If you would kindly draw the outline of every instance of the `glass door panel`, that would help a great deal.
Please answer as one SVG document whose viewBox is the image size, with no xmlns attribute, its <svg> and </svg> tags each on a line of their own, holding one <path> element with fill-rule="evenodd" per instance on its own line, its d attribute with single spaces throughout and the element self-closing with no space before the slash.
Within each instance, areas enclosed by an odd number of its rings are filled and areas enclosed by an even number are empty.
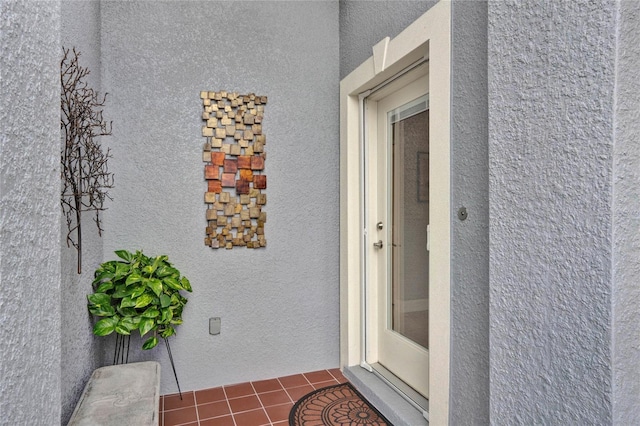
<svg viewBox="0 0 640 426">
<path fill-rule="evenodd" d="M 426 109 L 426 99 L 422 98 L 414 105 L 410 104 L 400 111 L 389 113 L 389 124 L 393 156 L 392 184 L 393 188 L 392 203 L 392 278 L 390 303 L 391 317 L 391 329 L 428 350 L 428 268 L 427 229 L 429 221 L 428 152 L 428 125 L 429 113 Z M 424 111 L 408 115 L 417 109 Z"/>
</svg>

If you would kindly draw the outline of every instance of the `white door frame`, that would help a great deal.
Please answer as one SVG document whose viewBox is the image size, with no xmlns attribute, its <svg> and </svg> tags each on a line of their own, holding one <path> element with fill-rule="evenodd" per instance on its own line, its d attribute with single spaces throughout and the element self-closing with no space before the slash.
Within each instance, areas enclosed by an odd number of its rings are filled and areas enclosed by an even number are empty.
<svg viewBox="0 0 640 426">
<path fill-rule="evenodd" d="M 451 5 L 449 1 L 440 1 L 392 40 L 386 38 L 372 48 L 375 54 L 342 80 L 340 86 L 340 302 L 340 367 L 360 365 L 364 358 L 363 330 L 365 309 L 363 286 L 366 267 L 362 264 L 366 234 L 362 216 L 364 209 L 363 184 L 364 162 L 362 154 L 363 127 L 361 112 L 361 100 L 367 92 L 426 57 L 429 61 L 430 141 L 430 181 L 433 186 L 450 189 L 450 49 Z M 429 346 L 430 350 L 429 365 L 430 374 L 429 419 L 434 424 L 449 424 L 450 310 L 450 191 L 441 191 L 443 199 L 438 203 L 447 207 L 433 214 L 430 220 L 442 224 L 431 228 L 430 273 L 433 277 L 429 292 Z"/>
</svg>

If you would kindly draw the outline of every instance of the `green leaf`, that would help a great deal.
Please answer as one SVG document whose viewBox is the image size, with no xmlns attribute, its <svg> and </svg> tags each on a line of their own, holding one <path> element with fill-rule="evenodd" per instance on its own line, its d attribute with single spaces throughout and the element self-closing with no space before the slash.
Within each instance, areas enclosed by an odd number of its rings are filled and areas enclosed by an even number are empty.
<svg viewBox="0 0 640 426">
<path fill-rule="evenodd" d="M 115 299 L 125 298 L 126 296 L 130 296 L 132 292 L 132 290 L 127 288 L 124 284 L 120 284 L 116 286 L 115 290 L 112 294 L 111 297 Z"/>
<path fill-rule="evenodd" d="M 103 336 L 111 334 L 115 329 L 115 328 L 118 323 L 118 318 L 114 317 L 109 317 L 101 320 L 96 323 L 93 329 L 93 333 L 98 336 Z"/>
<path fill-rule="evenodd" d="M 157 322 L 161 323 L 166 324 L 170 322 L 172 320 L 173 316 L 173 311 L 169 308 L 165 309 L 162 309 L 161 314 L 161 320 Z"/>
<path fill-rule="evenodd" d="M 167 338 L 175 334 L 175 330 L 174 328 L 169 326 L 161 333 L 161 335 L 163 338 Z"/>
<path fill-rule="evenodd" d="M 105 279 L 110 279 L 114 277 L 114 272 L 105 270 L 98 269 L 95 274 L 95 278 L 92 283 L 94 285 L 100 282 Z"/>
<path fill-rule="evenodd" d="M 102 306 L 110 306 L 111 304 L 111 297 L 107 294 L 100 292 L 98 292 L 87 296 L 88 300 L 91 304 Z"/>
<path fill-rule="evenodd" d="M 138 328 L 140 332 L 140 335 L 143 336 L 148 332 L 155 328 L 156 324 L 155 320 L 151 318 L 142 318 L 139 323 Z"/>
<path fill-rule="evenodd" d="M 172 274 L 172 273 L 169 267 L 162 265 L 156 269 L 155 274 L 157 277 L 162 278 Z"/>
<path fill-rule="evenodd" d="M 111 281 L 106 281 L 102 283 L 101 283 L 96 290 L 96 293 L 103 293 L 109 290 L 114 289 L 115 286 L 113 282 Z"/>
<path fill-rule="evenodd" d="M 142 347 L 143 350 L 148 350 L 154 348 L 158 343 L 158 339 L 156 336 L 152 336 L 154 337 L 151 337 L 145 341 Z"/>
<path fill-rule="evenodd" d="M 156 323 L 154 319 L 145 318 L 141 318 L 139 323 L 138 325 L 138 329 L 140 332 L 141 337 L 142 337 L 150 331 L 156 330 L 158 324 Z"/>
<path fill-rule="evenodd" d="M 144 293 L 136 299 L 135 298 L 135 303 L 134 308 L 139 308 L 144 307 L 150 304 L 154 297 L 147 293 Z"/>
<path fill-rule="evenodd" d="M 118 313 L 122 316 L 130 317 L 135 320 L 135 318 L 138 314 L 137 310 L 135 308 L 131 307 L 125 307 L 125 308 L 118 306 L 117 309 Z"/>
<path fill-rule="evenodd" d="M 153 269 L 154 273 L 155 272 L 157 268 L 167 260 L 167 256 L 165 255 L 160 255 L 162 256 L 157 256 L 154 260 L 152 265 Z"/>
<path fill-rule="evenodd" d="M 115 278 L 116 280 L 121 278 L 128 274 L 130 270 L 130 265 L 126 263 L 120 262 L 116 263 Z"/>
<path fill-rule="evenodd" d="M 159 279 L 155 278 L 151 278 L 145 281 L 146 286 L 148 287 L 158 296 L 162 293 L 163 289 L 162 283 Z"/>
<path fill-rule="evenodd" d="M 125 282 L 125 285 L 128 286 L 135 283 L 139 282 L 143 280 L 143 278 L 140 274 L 136 272 L 132 272 L 127 278 Z"/>
<path fill-rule="evenodd" d="M 126 261 L 130 263 L 133 258 L 133 254 L 126 250 L 118 250 L 114 252 L 117 256 Z"/>
<path fill-rule="evenodd" d="M 90 305 L 89 308 L 89 312 L 94 315 L 96 316 L 103 317 L 109 317 L 115 315 L 115 310 L 111 305 L 107 306 L 97 305 Z"/>
<path fill-rule="evenodd" d="M 173 307 L 173 313 L 174 317 L 181 317 L 184 305 L 178 305 L 180 306 Z"/>
<path fill-rule="evenodd" d="M 154 307 L 150 307 L 141 314 L 142 317 L 150 318 L 154 318 L 160 315 L 160 311 L 156 308 Z"/>
<path fill-rule="evenodd" d="M 121 308 L 136 307 L 136 303 L 137 299 L 135 300 L 130 297 L 124 297 L 120 305 Z"/>
<path fill-rule="evenodd" d="M 132 317 L 126 317 L 122 318 L 118 324 L 127 329 L 127 331 L 132 331 L 138 328 L 138 326 Z"/>
<path fill-rule="evenodd" d="M 139 285 L 132 288 L 131 289 L 131 298 L 134 299 L 138 297 L 145 292 L 146 288 L 144 285 Z"/>
<path fill-rule="evenodd" d="M 163 283 L 170 287 L 171 288 L 177 290 L 183 290 L 183 288 L 177 280 L 177 279 L 172 276 L 170 276 L 163 279 Z"/>
<path fill-rule="evenodd" d="M 123 335 L 130 335 L 130 331 L 124 326 L 122 324 L 118 323 L 115 327 L 115 328 L 116 333 Z"/>
<path fill-rule="evenodd" d="M 183 323 L 183 320 L 181 318 L 177 318 L 173 317 L 175 318 L 171 320 L 170 323 L 175 325 L 179 325 Z"/>
<path fill-rule="evenodd" d="M 192 288 L 189 281 L 186 277 L 182 277 L 181 282 L 181 284 L 184 289 L 189 292 L 192 292 Z"/>
<path fill-rule="evenodd" d="M 159 295 L 160 303 L 161 308 L 165 308 L 171 305 L 171 299 L 168 295 L 164 294 Z"/>
</svg>

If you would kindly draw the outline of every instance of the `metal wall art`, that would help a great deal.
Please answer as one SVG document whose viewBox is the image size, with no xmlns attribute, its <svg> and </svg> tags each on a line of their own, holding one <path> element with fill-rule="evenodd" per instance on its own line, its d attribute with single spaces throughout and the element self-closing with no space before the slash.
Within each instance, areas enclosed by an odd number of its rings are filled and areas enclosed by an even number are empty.
<svg viewBox="0 0 640 426">
<path fill-rule="evenodd" d="M 73 49 L 63 48 L 63 58 L 61 62 L 61 114 L 60 122 L 62 137 L 64 141 L 61 152 L 61 206 L 66 219 L 68 231 L 66 236 L 67 246 L 71 245 L 77 249 L 77 271 L 79 275 L 82 271 L 82 212 L 93 213 L 99 236 L 103 230 L 100 212 L 106 210 L 105 203 L 106 199 L 112 199 L 107 191 L 113 187 L 114 178 L 108 167 L 108 160 L 111 156 L 110 150 L 102 147 L 100 137 L 111 135 L 111 123 L 102 118 L 107 94 L 101 95 L 88 85 L 87 78 L 90 73 L 89 69 L 80 65 L 78 60 L 81 53 Z"/>
<path fill-rule="evenodd" d="M 202 91 L 200 95 L 203 105 L 202 119 L 206 123 L 202 128 L 202 136 L 206 138 L 203 150 L 204 175 L 207 185 L 204 200 L 207 207 L 206 214 L 207 225 L 204 243 L 214 249 L 221 248 L 231 249 L 235 246 L 244 246 L 248 248 L 266 247 L 264 228 L 267 218 L 264 208 L 266 201 L 267 177 L 264 173 L 266 156 L 265 150 L 266 136 L 262 131 L 262 124 L 267 96 L 245 95 L 223 91 L 216 92 Z"/>
</svg>

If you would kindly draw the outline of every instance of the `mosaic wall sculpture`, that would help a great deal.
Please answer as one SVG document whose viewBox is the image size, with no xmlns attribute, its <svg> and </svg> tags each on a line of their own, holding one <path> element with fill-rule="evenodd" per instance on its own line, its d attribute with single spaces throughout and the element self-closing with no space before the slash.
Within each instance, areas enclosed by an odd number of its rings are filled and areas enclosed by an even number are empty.
<svg viewBox="0 0 640 426">
<path fill-rule="evenodd" d="M 266 137 L 262 130 L 262 124 L 267 97 L 253 94 L 243 95 L 223 91 L 217 92 L 202 91 L 200 95 L 203 103 L 202 119 L 205 123 L 202 129 L 202 136 L 206 138 L 203 150 L 204 176 L 207 183 L 207 191 L 204 199 L 207 206 L 206 215 L 207 225 L 204 243 L 212 248 L 222 248 L 231 249 L 235 246 L 244 246 L 248 248 L 266 247 L 264 228 L 267 218 L 264 208 L 266 201 L 267 178 L 264 173 L 266 156 L 265 149 Z"/>
</svg>

